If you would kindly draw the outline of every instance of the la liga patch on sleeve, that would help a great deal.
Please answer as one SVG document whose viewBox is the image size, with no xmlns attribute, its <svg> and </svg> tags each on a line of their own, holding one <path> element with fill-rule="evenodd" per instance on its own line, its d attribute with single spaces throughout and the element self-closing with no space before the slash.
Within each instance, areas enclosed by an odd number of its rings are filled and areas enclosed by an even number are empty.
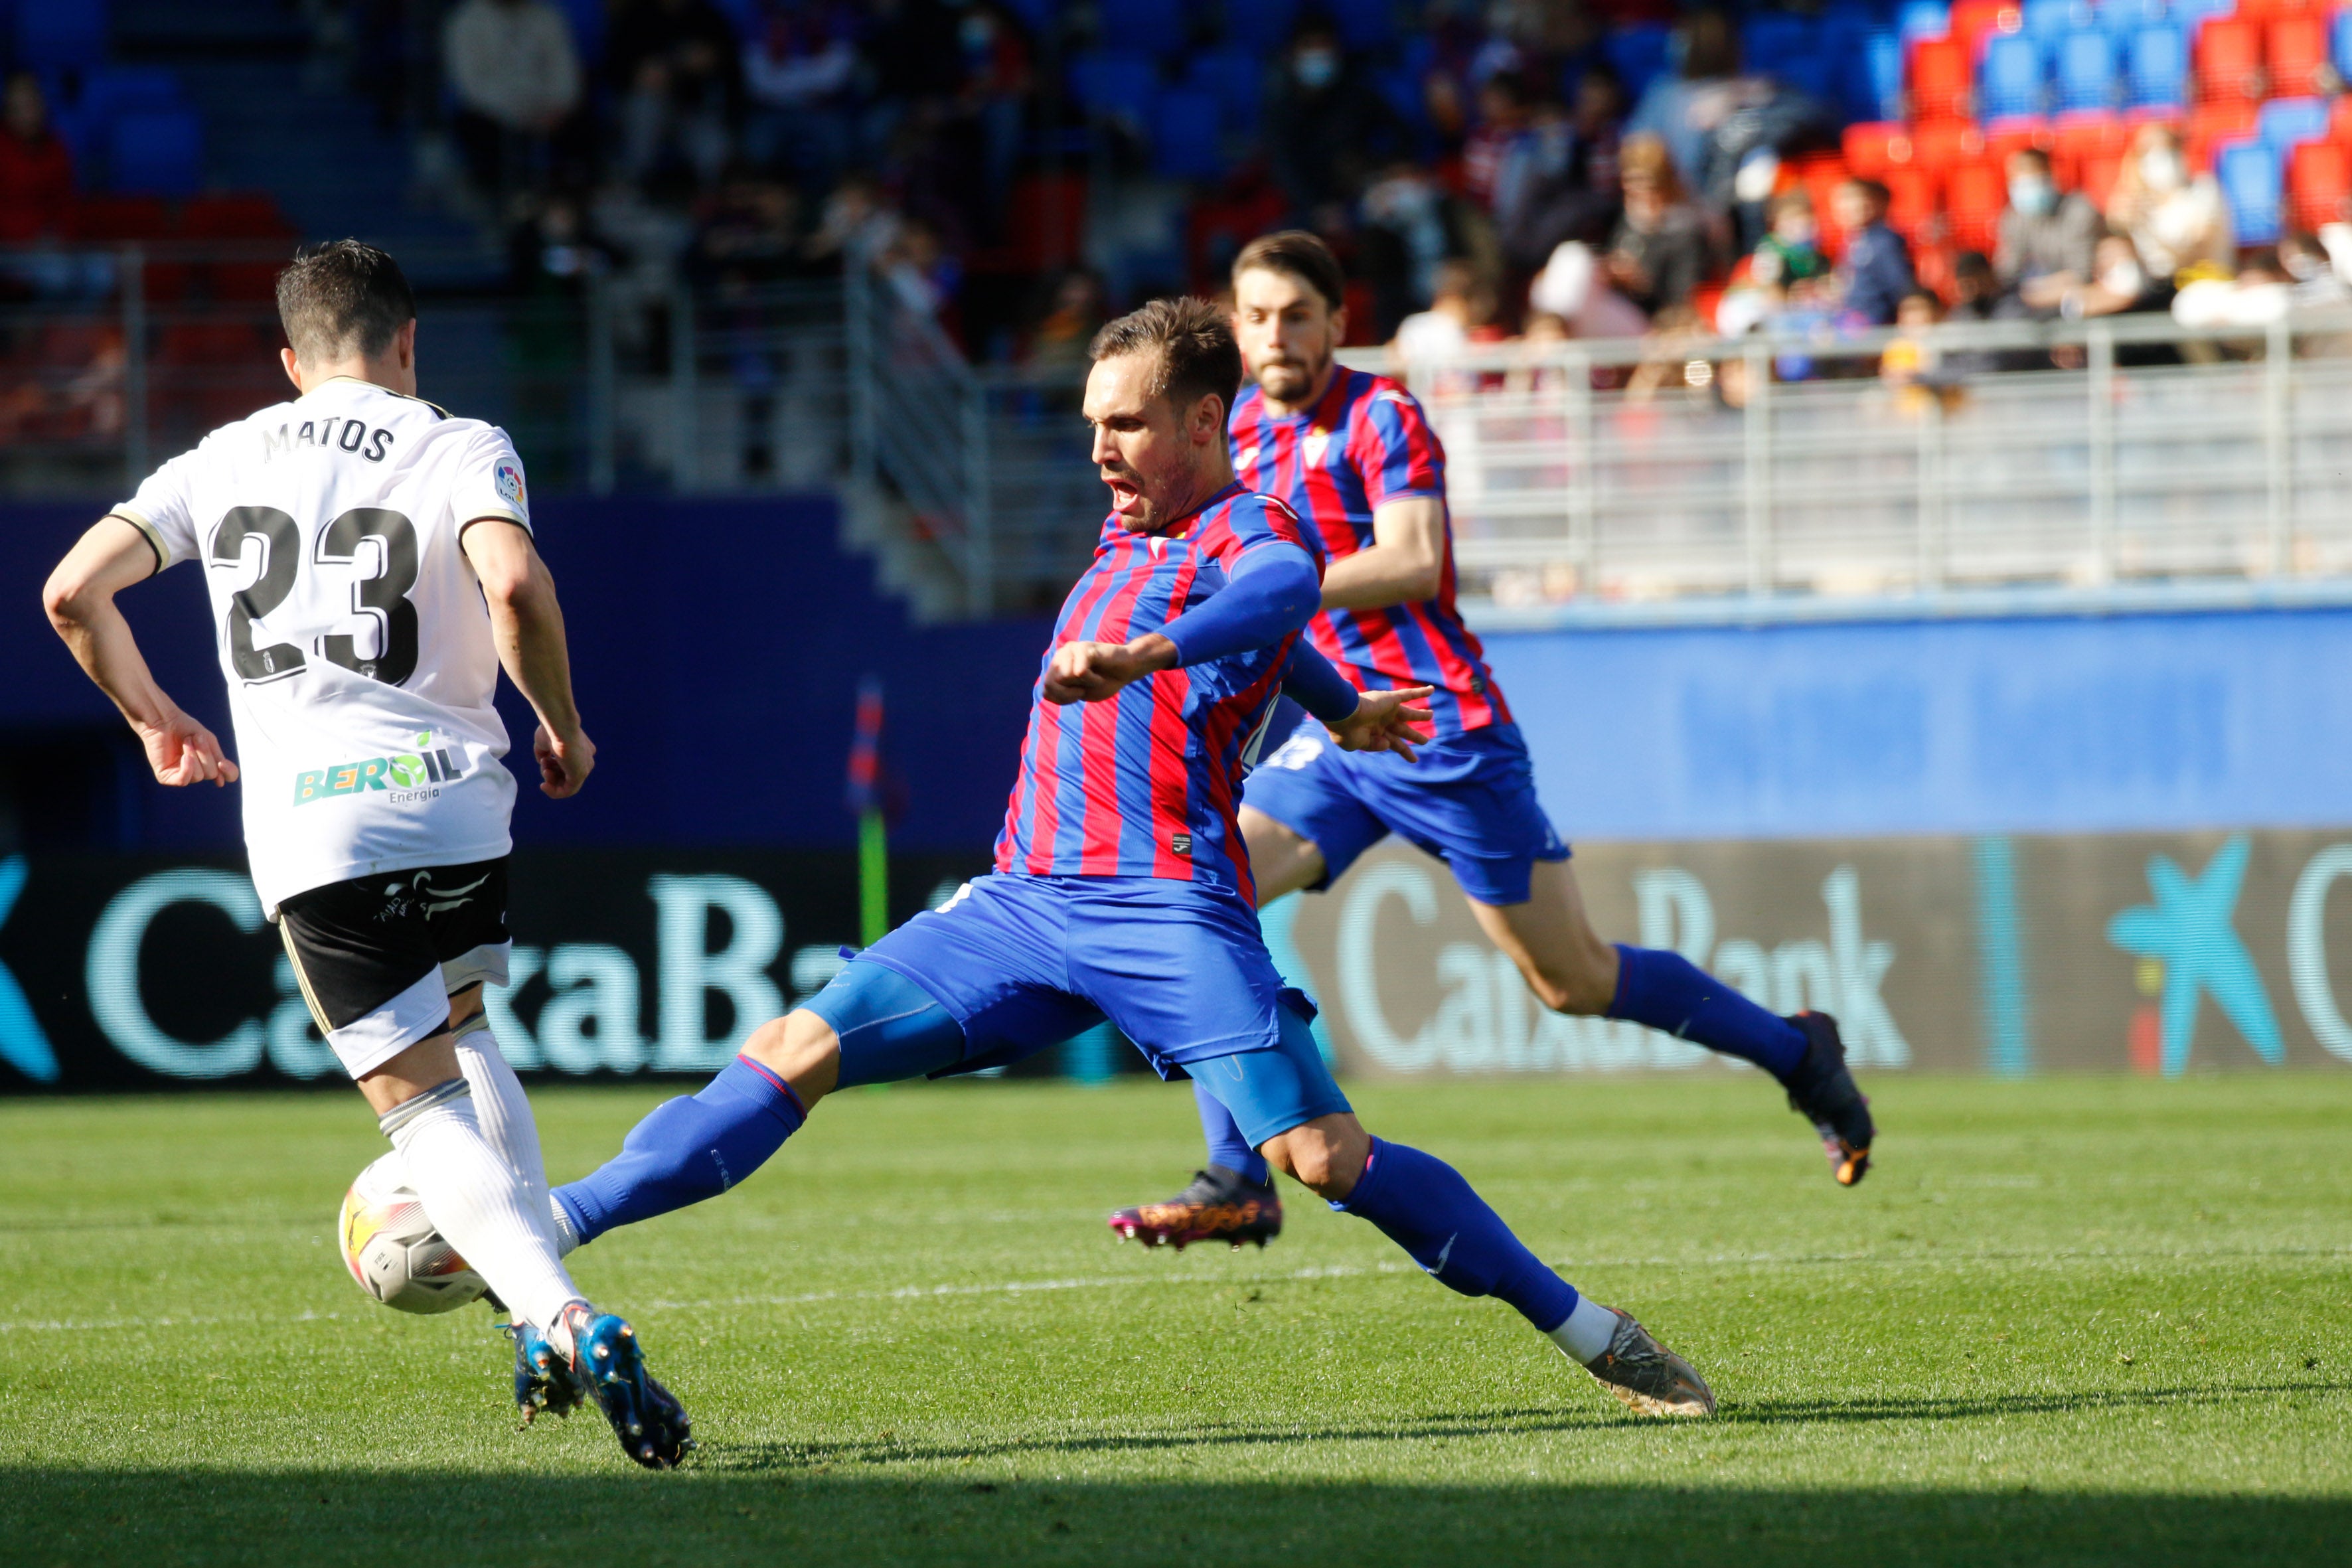
<svg viewBox="0 0 2352 1568">
<path fill-rule="evenodd" d="M 502 461 L 497 465 L 494 475 L 494 488 L 499 497 L 527 517 L 524 479 L 521 471 L 515 464 Z"/>
</svg>

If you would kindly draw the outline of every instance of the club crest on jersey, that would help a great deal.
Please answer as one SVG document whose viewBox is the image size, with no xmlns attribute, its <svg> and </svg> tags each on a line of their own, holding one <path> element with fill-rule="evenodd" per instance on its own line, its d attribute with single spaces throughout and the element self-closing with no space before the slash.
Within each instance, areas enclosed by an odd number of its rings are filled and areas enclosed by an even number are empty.
<svg viewBox="0 0 2352 1568">
<path fill-rule="evenodd" d="M 391 791 L 394 800 L 416 797 L 410 793 L 453 782 L 464 774 L 464 768 L 446 748 L 432 748 L 429 730 L 416 736 L 417 752 L 371 758 L 297 773 L 293 804 L 298 806 L 313 801 L 374 791 Z"/>
<path fill-rule="evenodd" d="M 1236 461 L 1236 467 L 1244 469 L 1254 467 L 1260 455 L 1260 449 L 1255 444 L 1243 449 Z"/>
<path fill-rule="evenodd" d="M 494 474 L 494 489 L 500 498 L 520 511 L 524 510 L 524 479 L 520 468 L 514 464 L 502 461 L 497 465 Z"/>
<path fill-rule="evenodd" d="M 1329 438 L 1329 431 L 1319 428 L 1311 429 L 1305 437 L 1301 444 L 1305 460 L 1308 465 L 1318 467 L 1323 463 Z"/>
</svg>

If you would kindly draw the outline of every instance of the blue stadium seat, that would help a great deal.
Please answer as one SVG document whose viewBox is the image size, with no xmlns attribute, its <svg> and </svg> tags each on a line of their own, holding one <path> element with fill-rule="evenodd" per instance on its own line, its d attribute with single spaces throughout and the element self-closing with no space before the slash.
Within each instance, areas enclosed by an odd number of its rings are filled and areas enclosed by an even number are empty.
<svg viewBox="0 0 2352 1568">
<path fill-rule="evenodd" d="M 2041 40 L 2048 47 L 2054 47 L 2057 40 L 2069 32 L 2095 26 L 2095 14 L 2088 0 L 2025 0 L 2021 12 L 2022 31 L 2028 36 Z"/>
<path fill-rule="evenodd" d="M 1159 69 L 1150 56 L 1125 50 L 1094 50 L 1076 55 L 1070 67 L 1070 87 L 1073 99 L 1087 113 L 1104 118 L 1125 118 L 1139 127 L 1150 124 L 1151 106 L 1160 89 Z"/>
<path fill-rule="evenodd" d="M 109 26 L 108 0 L 16 0 L 16 65 L 41 71 L 93 66 L 105 57 Z"/>
<path fill-rule="evenodd" d="M 2324 139 L 2329 131 L 2329 108 L 2326 100 L 2319 98 L 2274 99 L 2263 104 L 2258 111 L 2257 138 L 2274 152 L 2284 163 L 2291 149 L 2301 143 Z"/>
<path fill-rule="evenodd" d="M 1944 37 L 1948 30 L 1949 7 L 1947 0 L 1905 0 L 1898 14 L 1896 32 L 1906 45 L 1922 39 Z"/>
<path fill-rule="evenodd" d="M 1008 10 L 1027 28 L 1034 37 L 1043 32 L 1057 21 L 1064 7 L 1064 0 L 1004 0 Z M 571 0 L 574 4 L 582 4 L 584 0 Z"/>
<path fill-rule="evenodd" d="M 2044 55 L 2041 41 L 2021 34 L 1995 35 L 1986 41 L 1979 71 L 1979 114 L 1985 119 L 2035 115 L 2043 111 L 2045 96 Z"/>
<path fill-rule="evenodd" d="M 2118 97 L 2115 49 L 2108 34 L 2095 29 L 2084 29 L 2063 35 L 2056 47 L 2054 77 L 2057 108 L 2064 112 L 2114 108 Z"/>
<path fill-rule="evenodd" d="M 2185 37 L 2194 37 L 2199 23 L 2207 17 L 2231 15 L 2239 9 L 2237 0 L 2173 0 L 2168 18 L 2181 29 Z"/>
<path fill-rule="evenodd" d="M 202 132 L 198 116 L 186 109 L 148 108 L 127 110 L 116 117 L 110 129 L 109 168 L 110 188 L 118 192 L 174 196 L 193 195 L 202 184 Z"/>
<path fill-rule="evenodd" d="M 1157 100 L 1150 121 L 1155 170 L 1165 178 L 1213 181 L 1224 173 L 1222 107 L 1215 94 L 1184 87 L 1161 91 Z"/>
<path fill-rule="evenodd" d="M 2233 235 L 2240 245 L 2266 245 L 2275 243 L 2280 234 L 2281 161 L 2278 152 L 2256 140 L 2225 143 L 2216 154 L 2216 173 L 2231 214 Z"/>
<path fill-rule="evenodd" d="M 1269 58 L 1286 45 L 1297 24 L 1299 0 L 1241 0 L 1225 7 L 1225 37 L 1230 45 L 1255 52 L 1262 58 Z"/>
<path fill-rule="evenodd" d="M 2352 81 L 2352 8 L 2337 12 L 2330 27 L 2331 58 L 2338 72 Z"/>
<path fill-rule="evenodd" d="M 1820 43 L 1820 26 L 1811 19 L 1782 13 L 1764 13 L 1748 17 L 1739 27 L 1743 63 L 1749 70 L 1776 75 L 1789 60 L 1816 55 Z"/>
<path fill-rule="evenodd" d="M 1607 35 L 1602 43 L 1603 55 L 1624 84 L 1630 101 L 1637 102 L 1653 81 L 1667 71 L 1672 31 L 1660 24 L 1639 24 L 1617 29 Z"/>
<path fill-rule="evenodd" d="M 2167 18 L 2165 0 L 2106 0 L 2096 8 L 2096 25 L 2119 40 L 2126 38 L 2146 26 L 2164 22 Z"/>
<path fill-rule="evenodd" d="M 1136 51 L 1168 59 L 1181 51 L 1187 40 L 1187 29 L 1181 0 L 1099 0 L 1099 37 L 1123 50 Z"/>
<path fill-rule="evenodd" d="M 1192 58 L 1187 72 L 1186 86 L 1213 93 L 1217 98 L 1227 127 L 1244 137 L 1255 136 L 1264 94 L 1268 64 L 1263 58 L 1244 50 L 1225 48 L 1204 52 Z"/>
<path fill-rule="evenodd" d="M 2189 56 L 2187 35 L 2179 24 L 2165 22 L 2145 26 L 2130 35 L 2126 46 L 2126 106 L 2133 108 L 2178 106 L 2186 100 L 2189 85 Z"/>
<path fill-rule="evenodd" d="M 1903 119 L 1904 55 L 1901 40 L 1891 31 L 1879 31 L 1867 36 L 1861 47 L 1845 58 L 1846 72 L 1843 102 L 1852 120 L 1869 121 L 1892 121 Z"/>
<path fill-rule="evenodd" d="M 137 66 L 103 66 L 91 68 L 84 75 L 77 109 L 93 122 L 106 121 L 120 113 L 133 109 L 182 107 L 184 102 L 179 74 L 168 67 Z"/>
</svg>

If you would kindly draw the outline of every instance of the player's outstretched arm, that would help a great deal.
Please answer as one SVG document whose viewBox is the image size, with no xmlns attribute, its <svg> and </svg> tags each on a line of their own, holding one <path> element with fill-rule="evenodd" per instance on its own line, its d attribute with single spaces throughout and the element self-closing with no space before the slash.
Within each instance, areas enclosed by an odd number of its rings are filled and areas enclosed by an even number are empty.
<svg viewBox="0 0 2352 1568">
<path fill-rule="evenodd" d="M 156 552 L 142 531 L 118 517 L 108 517 L 88 531 L 52 573 L 44 589 L 43 603 L 52 624 L 90 679 L 111 699 L 141 740 L 156 779 L 168 785 L 182 786 L 207 780 L 222 786 L 236 780 L 239 772 L 210 731 L 177 708 L 156 682 L 114 597 L 121 591 L 158 571 Z"/>
<path fill-rule="evenodd" d="M 1058 704 L 1105 700 L 1133 680 L 1161 669 L 1199 664 L 1269 645 L 1303 627 L 1317 611 L 1318 577 L 1316 562 L 1300 546 L 1284 542 L 1265 542 L 1243 552 L 1231 566 L 1228 585 L 1158 630 L 1124 644 L 1073 641 L 1057 648 L 1044 676 L 1043 696 Z"/>
<path fill-rule="evenodd" d="M 1373 515 L 1373 542 L 1370 546 L 1329 563 L 1323 577 L 1321 603 L 1324 608 L 1374 608 L 1433 599 L 1443 585 L 1446 546 L 1444 505 L 1436 497 L 1405 496 L 1380 504 Z"/>
<path fill-rule="evenodd" d="M 1295 646 L 1283 669 L 1283 690 L 1326 727 L 1341 749 L 1363 752 L 1393 751 L 1410 761 L 1417 761 L 1416 748 L 1429 740 L 1432 713 L 1426 703 L 1433 689 L 1425 686 L 1359 692 L 1323 655 L 1303 640 Z"/>
<path fill-rule="evenodd" d="M 466 525 L 460 542 L 482 585 L 500 663 L 540 720 L 532 748 L 542 775 L 541 792 L 558 800 L 577 794 L 594 764 L 595 748 L 581 726 L 572 688 L 564 624 L 551 576 L 525 529 L 505 518 L 485 517 Z"/>
</svg>

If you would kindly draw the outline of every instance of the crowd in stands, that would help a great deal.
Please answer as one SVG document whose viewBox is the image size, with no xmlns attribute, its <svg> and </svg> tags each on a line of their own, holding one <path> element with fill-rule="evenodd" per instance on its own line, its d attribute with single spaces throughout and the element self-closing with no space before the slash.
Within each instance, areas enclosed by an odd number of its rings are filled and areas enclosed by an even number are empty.
<svg viewBox="0 0 2352 1568">
<path fill-rule="evenodd" d="M 1664 0 L 308 0 L 355 74 L 430 79 L 394 106 L 422 145 L 445 149 L 450 200 L 508 234 L 518 289 L 562 294 L 599 271 L 726 292 L 863 266 L 984 359 L 1066 360 L 1106 311 L 1168 289 L 1215 292 L 1238 246 L 1277 225 L 1324 234 L 1349 267 L 1352 335 L 1418 355 L 1496 339 L 1840 331 L 1937 317 L 2033 320 L 2168 310 L 2189 322 L 2233 322 L 2340 297 L 2352 268 L 2352 12 L 2278 0 L 1834 0 L 1803 11 L 1675 11 Z M 0 128 L 0 240 L 69 231 L 75 160 L 47 120 L 51 80 L 26 70 L 9 78 Z M 424 39 L 426 61 L 348 47 L 352 39 Z"/>
</svg>

